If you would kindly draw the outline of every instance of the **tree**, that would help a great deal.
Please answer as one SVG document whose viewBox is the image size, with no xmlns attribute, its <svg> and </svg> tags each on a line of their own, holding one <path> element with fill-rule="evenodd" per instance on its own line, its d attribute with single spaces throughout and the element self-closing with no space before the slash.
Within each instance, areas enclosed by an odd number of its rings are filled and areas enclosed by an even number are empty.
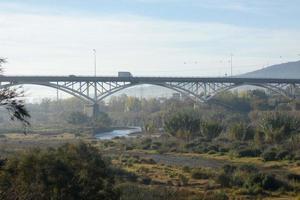
<svg viewBox="0 0 300 200">
<path fill-rule="evenodd" d="M 266 140 L 269 142 L 281 143 L 285 140 L 289 138 L 289 137 L 298 133 L 299 133 L 300 127 L 300 119 L 292 114 L 281 112 L 264 112 L 259 118 L 259 122 L 260 127 L 265 134 Z"/>
<path fill-rule="evenodd" d="M 110 127 L 112 123 L 112 121 L 110 117 L 109 118 L 108 114 L 104 112 L 100 112 L 96 117 L 95 121 L 95 125 L 98 127 Z"/>
<path fill-rule="evenodd" d="M 18 120 L 22 122 L 24 126 L 29 125 L 28 117 L 30 119 L 30 115 L 26 109 L 24 103 L 24 101 L 18 98 L 23 97 L 23 92 L 19 92 L 18 88 L 13 88 L 3 87 L 1 88 L 0 89 L 0 107 L 4 107 L 9 113 L 11 117 L 11 120 Z M 0 58 L 0 74 L 2 74 L 2 64 L 6 62 L 6 60 L 2 58 Z"/>
<path fill-rule="evenodd" d="M 206 138 L 210 140 L 211 140 L 219 136 L 221 133 L 223 129 L 222 124 L 221 126 L 218 122 L 210 121 L 208 122 L 206 122 L 202 123 L 202 135 Z"/>
<path fill-rule="evenodd" d="M 245 123 L 235 123 L 229 127 L 229 137 L 233 140 L 243 141 L 252 140 L 254 137 L 255 132 L 254 132 L 253 128 Z"/>
<path fill-rule="evenodd" d="M 190 110 L 183 110 L 185 111 L 178 112 L 172 115 L 171 116 L 171 117 L 167 119 L 165 123 L 165 127 L 166 131 L 175 136 L 180 137 L 187 138 L 196 134 L 200 132 L 200 122 L 201 122 L 200 118 L 197 114 L 197 113 Z"/>
<path fill-rule="evenodd" d="M 88 200 L 93 199 L 99 199 L 108 200 L 119 199 L 119 195 L 115 188 L 114 177 L 108 163 L 103 160 L 101 155 L 97 149 L 89 145 L 82 143 L 76 144 L 68 144 L 56 149 L 44 149 L 46 150 L 35 149 L 11 158 L 0 168 L 0 199 L 30 199 L 34 200 L 43 199 L 84 199 Z"/>
<path fill-rule="evenodd" d="M 72 112 L 68 115 L 67 119 L 68 123 L 72 124 L 77 125 L 83 124 L 88 122 L 89 118 L 88 116 L 81 112 L 75 111 L 73 112 Z"/>
</svg>

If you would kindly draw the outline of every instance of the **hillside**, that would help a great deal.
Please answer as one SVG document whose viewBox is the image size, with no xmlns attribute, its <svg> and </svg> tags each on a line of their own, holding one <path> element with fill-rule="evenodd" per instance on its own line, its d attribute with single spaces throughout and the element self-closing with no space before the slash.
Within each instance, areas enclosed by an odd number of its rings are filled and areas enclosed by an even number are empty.
<svg viewBox="0 0 300 200">
<path fill-rule="evenodd" d="M 300 78 L 300 61 L 295 61 L 297 62 L 291 62 L 274 65 L 267 67 L 266 68 L 254 71 L 244 74 L 243 74 L 238 77 L 253 78 Z"/>
</svg>

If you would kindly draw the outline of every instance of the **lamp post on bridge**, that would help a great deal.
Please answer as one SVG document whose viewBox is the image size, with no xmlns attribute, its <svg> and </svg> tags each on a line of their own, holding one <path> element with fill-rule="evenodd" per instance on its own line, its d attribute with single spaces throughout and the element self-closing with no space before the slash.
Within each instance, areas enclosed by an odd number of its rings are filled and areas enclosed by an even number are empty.
<svg viewBox="0 0 300 200">
<path fill-rule="evenodd" d="M 96 53 L 96 49 L 93 49 L 94 57 L 94 75 L 96 78 L 97 72 L 97 70 L 96 72 L 97 68 L 97 62 Z"/>
<path fill-rule="evenodd" d="M 233 55 L 231 52 L 230 57 L 230 66 L 231 74 L 231 78 L 233 75 Z"/>
<path fill-rule="evenodd" d="M 95 119 L 98 114 L 99 112 L 99 106 L 97 102 L 97 83 L 95 80 L 94 85 L 94 97 L 93 112 L 93 116 Z M 93 49 L 94 59 L 94 75 L 96 78 L 97 74 L 97 64 L 96 49 Z"/>
</svg>

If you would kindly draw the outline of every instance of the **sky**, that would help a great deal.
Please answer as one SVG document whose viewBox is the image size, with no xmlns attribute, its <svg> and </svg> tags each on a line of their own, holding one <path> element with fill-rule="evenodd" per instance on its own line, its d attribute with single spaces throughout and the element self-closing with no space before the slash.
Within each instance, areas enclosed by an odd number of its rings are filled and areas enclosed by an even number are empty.
<svg viewBox="0 0 300 200">
<path fill-rule="evenodd" d="M 300 0 L 278 0 L 274 1 L 262 0 L 243 1 L 237 0 L 95 0 L 0 0 L 0 56 L 7 58 L 8 62 L 5 67 L 6 74 L 47 75 L 93 75 L 93 49 L 97 49 L 97 75 L 114 75 L 119 71 L 131 71 L 134 75 L 211 76 L 222 76 L 226 73 L 230 73 L 230 55 L 233 54 L 233 73 L 238 74 L 261 68 L 268 65 L 289 61 L 300 60 L 300 24 L 298 20 L 300 16 Z"/>
<path fill-rule="evenodd" d="M 94 75 L 94 60 L 93 49 L 96 49 L 97 65 L 97 75 L 116 75 L 118 71 L 128 71 L 137 76 L 223 76 L 230 73 L 230 58 L 232 54 L 233 75 L 244 73 L 274 64 L 291 61 L 300 60 L 300 0 L 294 0 L 192 0 L 25 0 L 0 0 L 0 57 L 7 58 L 8 63 L 4 65 L 6 75 Z"/>
</svg>

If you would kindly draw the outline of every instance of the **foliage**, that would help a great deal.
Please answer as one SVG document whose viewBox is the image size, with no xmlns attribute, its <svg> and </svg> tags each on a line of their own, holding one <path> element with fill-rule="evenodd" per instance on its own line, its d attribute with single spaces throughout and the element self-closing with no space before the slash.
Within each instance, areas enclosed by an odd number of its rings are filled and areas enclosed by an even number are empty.
<svg viewBox="0 0 300 200">
<path fill-rule="evenodd" d="M 210 170 L 202 168 L 197 168 L 199 169 L 193 169 L 191 172 L 191 177 L 195 179 L 208 179 L 214 176 L 214 173 Z"/>
<path fill-rule="evenodd" d="M 218 175 L 217 180 L 217 181 L 221 186 L 226 187 L 234 187 L 232 186 L 242 187 L 247 190 L 248 195 L 249 194 L 254 194 L 261 193 L 262 189 L 272 191 L 278 190 L 280 188 L 288 188 L 288 184 L 278 179 L 275 175 L 271 174 L 267 174 L 262 172 L 259 172 L 257 168 L 255 166 L 251 165 L 241 165 L 237 167 L 228 165 L 225 165 L 222 173 Z"/>
<path fill-rule="evenodd" d="M 111 126 L 112 122 L 111 118 L 109 117 L 107 113 L 101 112 L 102 113 L 98 113 L 98 115 L 96 117 L 95 122 L 97 126 L 102 127 L 107 127 Z"/>
<path fill-rule="evenodd" d="M 202 130 L 201 132 L 204 137 L 210 140 L 211 140 L 219 136 L 221 133 L 223 129 L 223 127 L 220 123 L 212 121 L 207 121 L 209 122 L 203 122 L 201 126 Z"/>
<path fill-rule="evenodd" d="M 121 192 L 121 199 L 124 200 L 176 200 L 182 200 L 187 199 L 190 194 L 186 191 L 178 190 L 166 187 L 160 186 L 158 187 L 140 186 L 136 184 L 126 183 L 119 185 L 119 188 Z"/>
<path fill-rule="evenodd" d="M 261 150 L 257 149 L 247 148 L 248 149 L 244 149 L 237 151 L 237 156 L 240 157 L 257 157 L 261 155 Z"/>
<path fill-rule="evenodd" d="M 177 112 L 172 115 L 171 116 L 171 117 L 166 120 L 165 125 L 165 129 L 171 134 L 175 136 L 184 137 L 188 137 L 196 134 L 200 132 L 200 118 L 197 114 L 196 112 L 190 110 L 186 110 L 178 112 Z"/>
<path fill-rule="evenodd" d="M 23 97 L 23 92 L 19 92 L 16 88 L 11 89 L 6 87 L 0 89 L 0 107 L 4 107 L 10 114 L 11 118 L 11 120 L 16 120 L 14 119 L 21 121 L 25 126 L 30 124 L 29 123 L 28 118 L 30 118 L 30 115 L 26 109 L 24 105 L 24 101 L 18 98 Z M 0 74 L 2 71 L 1 65 L 6 62 L 6 60 L 2 58 L 0 58 Z"/>
<path fill-rule="evenodd" d="M 96 149 L 90 146 L 81 143 L 77 145 L 73 144 L 65 145 L 56 149 L 51 149 L 43 150 L 35 149 L 16 157 L 10 158 L 5 165 L 1 168 L 0 175 L 0 191 L 1 199 L 87 199 L 118 199 L 118 194 L 114 187 L 114 179 L 107 164 Z"/>
<path fill-rule="evenodd" d="M 260 126 L 264 132 L 266 137 L 266 140 L 270 142 L 280 143 L 291 136 L 292 135 L 297 134 L 300 129 L 300 120 L 295 116 L 291 114 L 282 112 L 266 112 L 261 115 L 259 120 L 260 122 Z"/>
<path fill-rule="evenodd" d="M 84 124 L 88 122 L 89 118 L 88 116 L 81 112 L 75 111 L 72 112 L 68 115 L 67 120 L 70 124 L 79 125 L 80 125 Z"/>
<path fill-rule="evenodd" d="M 243 141 L 250 140 L 254 138 L 254 131 L 251 126 L 250 126 L 245 123 L 236 123 L 232 125 L 231 125 L 229 129 L 229 133 L 230 135 L 229 137 L 233 140 Z"/>
</svg>

